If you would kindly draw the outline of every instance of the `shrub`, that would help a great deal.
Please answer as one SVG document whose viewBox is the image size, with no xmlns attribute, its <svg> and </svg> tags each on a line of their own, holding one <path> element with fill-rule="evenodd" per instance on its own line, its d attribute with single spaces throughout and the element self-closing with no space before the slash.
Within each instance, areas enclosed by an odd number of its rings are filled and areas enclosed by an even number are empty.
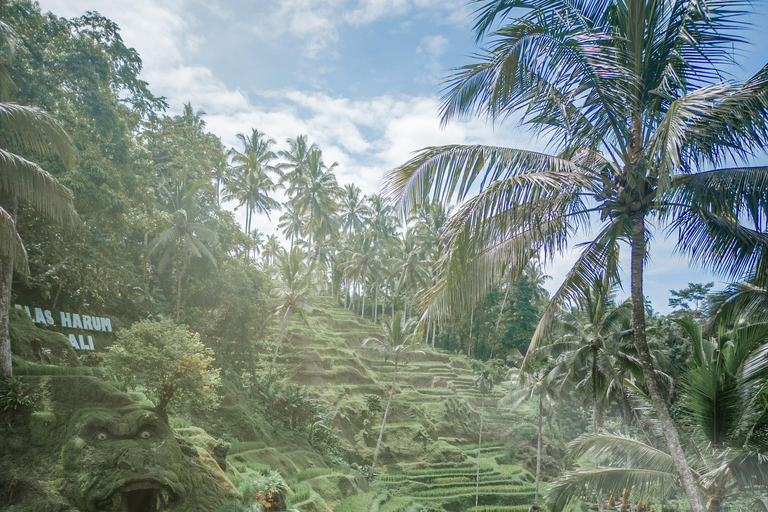
<svg viewBox="0 0 768 512">
<path fill-rule="evenodd" d="M 0 380 L 0 409 L 7 415 L 11 415 L 20 413 L 32 406 L 34 402 L 33 398 L 27 393 L 25 387 L 19 378 L 12 377 Z"/>
<path fill-rule="evenodd" d="M 381 396 L 374 394 L 364 394 L 363 398 L 365 409 L 369 414 L 375 415 L 383 410 L 381 402 Z"/>
<path fill-rule="evenodd" d="M 220 385 L 219 370 L 210 366 L 213 361 L 213 352 L 200 341 L 198 334 L 189 332 L 186 328 L 166 319 L 157 321 L 147 320 L 135 323 L 130 329 L 118 331 L 116 340 L 104 358 L 104 366 L 116 379 L 132 387 L 144 386 L 150 399 L 154 401 L 160 412 L 165 412 L 167 405 L 174 399 L 182 400 L 200 409 L 210 409 L 218 404 L 217 390 Z"/>
<path fill-rule="evenodd" d="M 286 510 L 286 499 L 288 487 L 280 474 L 271 470 L 268 474 L 260 476 L 253 481 L 251 489 L 256 499 L 269 511 L 282 511 Z"/>
</svg>

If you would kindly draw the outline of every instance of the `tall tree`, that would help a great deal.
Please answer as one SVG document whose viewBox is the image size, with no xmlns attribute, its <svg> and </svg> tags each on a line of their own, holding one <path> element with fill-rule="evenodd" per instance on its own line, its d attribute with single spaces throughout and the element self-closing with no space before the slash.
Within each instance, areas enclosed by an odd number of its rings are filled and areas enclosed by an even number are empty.
<svg viewBox="0 0 768 512">
<path fill-rule="evenodd" d="M 344 185 L 342 195 L 340 196 L 339 207 L 341 218 L 345 231 L 349 234 L 357 232 L 362 229 L 372 213 L 371 209 L 367 204 L 360 188 L 353 184 Z"/>
<path fill-rule="evenodd" d="M 758 494 L 766 497 L 768 477 L 768 405 L 765 400 L 765 390 L 768 383 L 768 360 L 765 356 L 768 324 L 745 324 L 730 332 L 721 329 L 718 337 L 710 340 L 702 337 L 699 325 L 690 316 L 677 319 L 689 335 L 693 348 L 688 372 L 684 380 L 680 426 L 690 439 L 687 454 L 698 485 L 704 492 L 709 512 L 719 512 L 727 499 Z M 596 498 L 594 489 L 604 489 L 604 495 L 619 495 L 626 489 L 631 489 L 632 499 L 647 502 L 664 495 L 678 480 L 673 459 L 668 453 L 631 438 L 602 433 L 574 442 L 572 456 L 577 458 L 583 455 L 602 456 L 611 463 L 600 469 L 576 471 L 568 475 L 550 492 L 549 503 L 553 511 L 560 511 L 579 497 Z M 761 500 L 755 510 L 764 510 L 768 500 Z"/>
<path fill-rule="evenodd" d="M 269 195 L 277 188 L 270 175 L 279 173 L 278 167 L 271 164 L 278 156 L 269 148 L 276 142 L 254 128 L 249 136 L 238 132 L 237 137 L 243 145 L 243 152 L 233 149 L 230 153 L 233 166 L 233 177 L 230 182 L 226 184 L 227 194 L 223 199 L 239 201 L 238 208 L 244 205 L 246 209 L 245 231 L 248 235 L 252 229 L 252 221 L 254 213 L 266 214 L 268 218 L 271 211 L 280 208 L 280 203 Z"/>
<path fill-rule="evenodd" d="M 422 351 L 413 349 L 413 322 L 405 321 L 399 310 L 389 321 L 381 323 L 384 330 L 383 339 L 372 337 L 364 340 L 363 345 L 372 347 L 383 355 L 385 360 L 391 360 L 394 364 L 390 391 L 372 463 L 368 475 L 369 477 L 373 476 L 381 446 L 388 416 L 395 390 L 399 365 L 407 362 L 409 357 L 414 354 L 423 353 Z"/>
<path fill-rule="evenodd" d="M 527 375 L 518 370 L 514 370 L 511 381 L 510 393 L 502 402 L 502 404 L 511 404 L 511 409 L 515 410 L 525 401 L 536 396 L 538 408 L 537 451 L 537 457 L 535 477 L 535 488 L 534 503 L 529 512 L 534 512 L 540 510 L 539 503 L 541 471 L 542 445 L 544 402 L 550 403 L 554 402 L 557 392 L 557 386 L 553 383 L 550 371 L 546 368 L 539 368 L 534 370 L 530 368 Z"/>
<path fill-rule="evenodd" d="M 312 333 L 307 314 L 314 310 L 311 301 L 313 294 L 313 268 L 305 264 L 306 254 L 295 246 L 290 252 L 282 251 L 277 255 L 278 276 L 279 278 L 273 292 L 275 303 L 273 313 L 280 321 L 278 338 L 274 354 L 269 367 L 265 387 L 265 391 L 269 390 L 274 366 L 276 362 L 288 323 L 295 314 L 302 321 Z"/>
<path fill-rule="evenodd" d="M 600 223 L 590 241 L 582 245 L 578 258 L 543 314 L 535 339 L 542 338 L 560 304 L 579 295 L 578 284 L 615 268 L 621 241 L 629 242 L 634 338 L 646 383 L 678 474 L 694 512 L 705 512 L 705 504 L 687 465 L 682 447 L 662 394 L 653 377 L 654 367 L 647 341 L 643 286 L 651 222 L 668 223 L 679 235 L 677 248 L 698 263 L 733 277 L 768 264 L 768 237 L 758 228 L 765 225 L 768 188 L 767 169 L 743 168 L 711 169 L 727 162 L 730 157 L 747 158 L 768 144 L 768 65 L 744 84 L 722 81 L 723 67 L 732 63 L 734 43 L 742 43 L 743 19 L 751 2 L 736 0 L 700 3 L 686 0 L 576 0 L 485 0 L 480 3 L 475 30 L 478 40 L 491 34 L 490 46 L 472 63 L 459 68 L 451 79 L 442 106 L 443 121 L 474 113 L 498 120 L 520 112 L 524 123 L 536 134 L 545 134 L 555 150 L 552 154 L 488 146 L 449 146 L 426 148 L 388 175 L 389 189 L 406 208 L 430 196 L 463 201 L 476 190 L 452 219 L 448 236 L 452 255 L 460 245 L 470 254 L 465 272 L 446 281 L 471 284 L 475 301 L 506 271 L 518 274 L 535 254 L 550 262 L 583 226 Z M 458 301 L 444 300 L 445 308 Z"/>
<path fill-rule="evenodd" d="M 161 271 L 171 265 L 176 274 L 176 321 L 180 321 L 182 289 L 182 280 L 192 256 L 207 259 L 215 268 L 217 260 L 204 243 L 214 244 L 218 243 L 218 234 L 198 221 L 199 204 L 197 194 L 197 186 L 184 179 L 162 185 L 159 191 L 160 199 L 159 207 L 172 216 L 172 225 L 153 239 L 149 246 L 149 256 L 155 255 L 159 258 L 158 267 Z"/>
<path fill-rule="evenodd" d="M 10 27 L 0 20 L 0 54 L 6 59 L 0 63 L 0 137 L 0 171 L 2 175 L 0 182 L 0 365 L 0 376 L 12 377 L 12 362 L 9 329 L 9 316 L 14 268 L 28 274 L 26 249 L 17 231 L 16 218 L 17 209 L 28 205 L 54 223 L 71 226 L 79 221 L 73 205 L 73 197 L 71 192 L 37 164 L 21 155 L 57 156 L 67 165 L 73 164 L 77 154 L 74 145 L 63 127 L 54 117 L 39 109 L 6 102 L 8 93 L 15 88 L 6 66 L 14 52 L 15 36 Z"/>
</svg>

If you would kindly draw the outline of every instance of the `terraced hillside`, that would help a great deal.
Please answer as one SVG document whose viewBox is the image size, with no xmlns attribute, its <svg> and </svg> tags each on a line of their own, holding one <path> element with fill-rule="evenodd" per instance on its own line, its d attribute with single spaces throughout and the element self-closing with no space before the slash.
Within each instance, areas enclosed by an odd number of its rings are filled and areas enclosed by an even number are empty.
<svg viewBox="0 0 768 512">
<path fill-rule="evenodd" d="M 405 510 L 418 504 L 437 510 L 474 510 L 477 441 L 481 407 L 484 402 L 483 450 L 481 461 L 480 503 L 484 510 L 515 511 L 528 509 L 533 499 L 532 475 L 520 467 L 503 463 L 507 458 L 507 449 L 502 443 L 514 417 L 496 408 L 504 393 L 499 389 L 484 397 L 473 383 L 474 374 L 464 358 L 423 347 L 425 354 L 416 356 L 398 371 L 396 392 L 385 432 L 376 478 L 370 492 L 339 500 L 344 493 L 337 492 L 328 500 L 327 491 L 349 475 L 334 473 L 332 468 L 313 470 L 322 473 L 309 478 L 288 468 L 281 470 L 290 481 L 303 486 L 296 493 L 303 501 L 291 500 L 297 510 L 328 510 L 341 501 L 336 510 L 367 510 L 374 505 L 381 511 Z M 350 460 L 362 465 L 371 463 L 381 421 L 381 413 L 371 414 L 364 406 L 363 395 L 376 393 L 385 403 L 391 384 L 393 364 L 383 360 L 374 352 L 361 347 L 363 340 L 378 333 L 377 326 L 344 309 L 327 307 L 311 316 L 312 331 L 298 324 L 290 326 L 279 365 L 292 381 L 307 386 L 311 393 L 338 411 L 333 425 Z M 291 453 L 281 453 L 281 447 L 272 447 L 277 453 L 269 456 L 291 459 Z M 333 486 L 326 482 L 331 477 Z"/>
<path fill-rule="evenodd" d="M 533 476 L 519 466 L 496 463 L 496 457 L 504 451 L 504 447 L 498 443 L 483 444 L 480 460 L 479 475 L 479 487 L 476 482 L 478 472 L 476 455 L 477 445 L 460 446 L 461 452 L 468 458 L 462 463 L 414 463 L 405 465 L 400 473 L 381 475 L 378 479 L 378 491 L 352 497 L 339 504 L 335 510 L 339 512 L 367 511 L 394 512 L 416 510 L 437 510 L 453 512 L 475 511 L 476 495 L 479 511 L 490 512 L 526 512 L 533 501 L 534 491 Z M 371 500 L 366 504 L 365 499 Z"/>
</svg>

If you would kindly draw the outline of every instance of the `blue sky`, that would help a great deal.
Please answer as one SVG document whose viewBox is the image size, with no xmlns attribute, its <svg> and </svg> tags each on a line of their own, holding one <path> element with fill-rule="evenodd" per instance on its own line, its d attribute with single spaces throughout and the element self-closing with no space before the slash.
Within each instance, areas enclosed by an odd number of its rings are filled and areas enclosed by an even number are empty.
<svg viewBox="0 0 768 512">
<path fill-rule="evenodd" d="M 471 33 L 471 6 L 462 0 L 40 0 L 41 9 L 69 18 L 94 9 L 119 24 L 126 44 L 136 48 L 144 60 L 144 76 L 154 93 L 168 97 L 171 113 L 178 113 L 186 101 L 206 112 L 207 127 L 229 145 L 235 145 L 235 134 L 257 128 L 277 140 L 279 150 L 287 137 L 306 134 L 323 148 L 326 161 L 339 163 L 337 174 L 341 183 L 356 182 L 367 194 L 378 191 L 382 173 L 406 160 L 411 152 L 428 145 L 456 143 L 478 143 L 542 149 L 546 141 L 534 140 L 513 124 L 493 126 L 479 120 L 456 121 L 443 128 L 439 127 L 438 110 L 441 82 L 451 68 L 464 64 L 476 49 Z M 689 266 L 671 253 L 672 243 L 658 232 L 652 246 L 652 261 L 647 271 L 646 291 L 656 309 L 667 313 L 669 290 L 683 288 L 690 282 L 720 281 Z M 742 68 L 733 69 L 735 78 L 746 79 L 768 62 L 768 1 L 756 1 L 756 14 L 750 18 L 753 27 L 748 35 L 755 45 L 740 49 Z M 555 288 L 575 257 L 573 250 L 549 267 L 551 290 Z M 264 218 L 255 223 L 264 233 L 276 233 L 276 224 Z M 760 158 L 757 163 L 768 164 L 768 158 Z"/>
</svg>

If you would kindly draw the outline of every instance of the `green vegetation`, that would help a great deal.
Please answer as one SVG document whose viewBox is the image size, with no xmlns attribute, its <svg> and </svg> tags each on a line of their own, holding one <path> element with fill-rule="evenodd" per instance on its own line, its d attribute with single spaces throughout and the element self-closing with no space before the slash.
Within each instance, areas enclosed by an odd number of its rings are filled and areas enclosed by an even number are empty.
<svg viewBox="0 0 768 512">
<path fill-rule="evenodd" d="M 768 195 L 764 168 L 719 168 L 727 157 L 749 157 L 768 145 L 768 70 L 741 84 L 718 81 L 740 33 L 745 1 L 477 1 L 475 35 L 488 49 L 452 77 L 443 104 L 443 119 L 474 113 L 500 119 L 519 111 L 533 132 L 551 136 L 553 154 L 484 146 L 427 148 L 389 174 L 389 193 L 365 195 L 354 183 L 339 184 L 333 164 L 307 134 L 278 142 L 256 128 L 238 136 L 238 148 L 226 148 L 189 103 L 175 116 L 140 78 L 141 58 L 122 41 L 117 25 L 94 12 L 69 20 L 44 14 L 29 0 L 0 1 L 0 275 L 0 356 L 4 378 L 0 383 L 0 509 L 12 511 L 122 509 L 153 502 L 168 510 L 343 512 L 600 511 L 728 512 L 768 506 L 768 346 L 766 274 Z M 650 224 L 670 227 L 682 255 L 737 282 L 718 294 L 700 282 L 670 293 L 674 314 L 661 317 L 642 297 Z M 94 352 L 79 351 L 50 320 L 32 319 L 14 304 L 108 316 L 117 332 L 98 337 Z M 590 224 L 597 227 L 554 296 L 547 296 L 543 268 Z M 630 299 L 618 301 L 620 248 L 626 242 L 630 249 Z M 255 229 L 258 214 L 278 217 L 286 244 Z M 150 479 L 131 476 L 139 463 L 149 467 Z M 232 210 L 246 210 L 242 227 Z"/>
<path fill-rule="evenodd" d="M 174 400 L 196 408 L 213 408 L 218 402 L 217 389 L 220 385 L 219 369 L 211 367 L 213 351 L 201 343 L 198 334 L 192 334 L 184 327 L 167 320 L 153 321 L 148 320 L 135 323 L 131 328 L 119 332 L 116 340 L 104 358 L 103 365 L 107 374 L 133 388 L 142 387 L 149 393 L 160 412 L 164 414 L 169 404 Z"/>
</svg>

